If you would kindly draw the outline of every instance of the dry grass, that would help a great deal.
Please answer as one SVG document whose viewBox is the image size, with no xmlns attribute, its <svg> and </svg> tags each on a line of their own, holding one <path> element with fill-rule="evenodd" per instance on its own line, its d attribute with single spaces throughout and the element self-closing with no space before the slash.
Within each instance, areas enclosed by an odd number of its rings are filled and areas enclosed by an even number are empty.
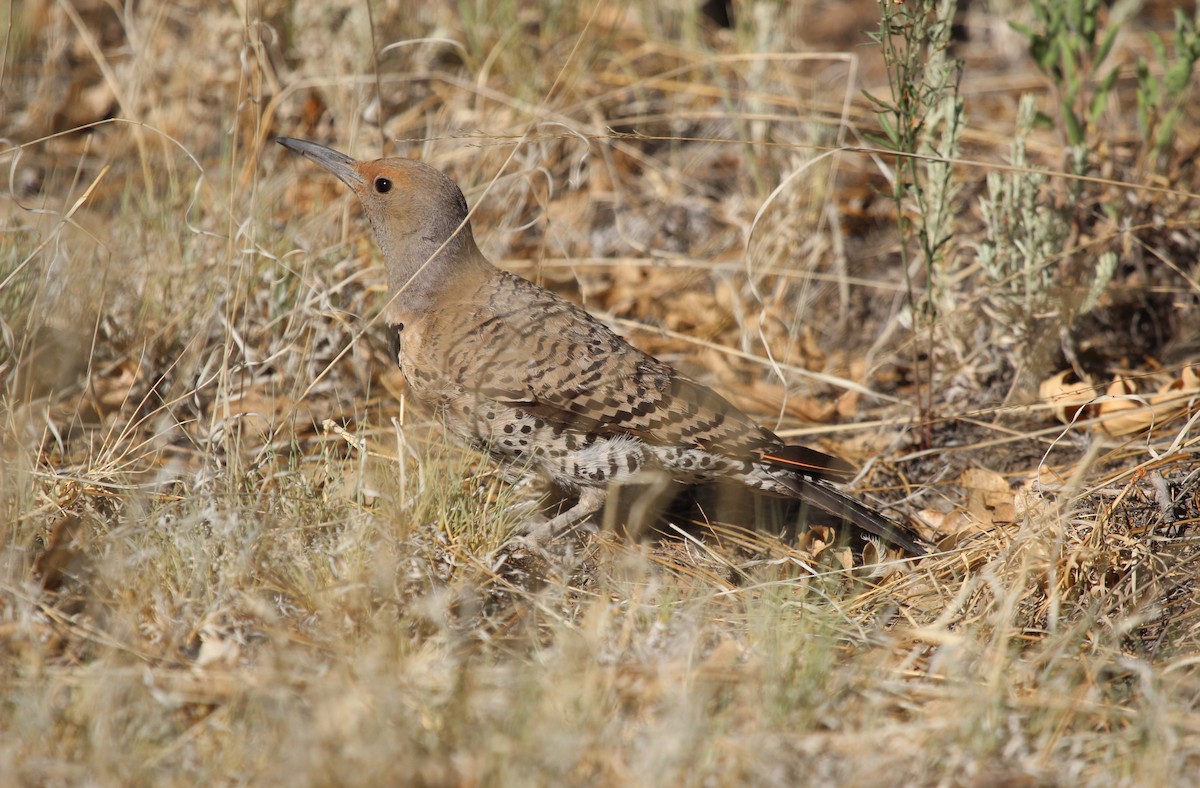
<svg viewBox="0 0 1200 788">
<path fill-rule="evenodd" d="M 1026 326 L 1007 321 L 1005 289 L 972 262 L 984 234 L 977 205 L 987 171 L 1003 171 L 1021 91 L 1051 99 L 999 14 L 973 3 L 962 47 L 968 115 L 950 270 L 938 272 L 937 314 L 913 317 L 928 275 L 914 267 L 909 293 L 885 188 L 889 157 L 854 150 L 876 126 L 859 87 L 882 93 L 879 65 L 857 30 L 873 25 L 872 4 L 742 4 L 736 30 L 714 31 L 688 3 L 426 3 L 248 3 L 242 11 L 195 2 L 121 4 L 69 0 L 7 8 L 0 154 L 10 175 L 0 208 L 0 767 L 5 784 L 449 784 L 1183 784 L 1200 772 L 1200 616 L 1195 579 L 1200 480 L 1192 371 L 1200 335 L 1193 125 L 1182 123 L 1171 162 L 1148 169 L 1117 103 L 1093 150 L 1097 175 L 1072 216 L 1074 261 L 1118 248 L 1122 260 L 1097 309 L 1078 319 L 1064 343 L 1093 385 L 1141 379 L 1138 398 L 1046 404 L 1027 388 Z M 474 206 L 476 234 L 491 258 L 589 305 L 642 346 L 712 384 L 789 434 L 816 421 L 824 446 L 866 465 L 859 487 L 923 522 L 942 552 L 871 576 L 815 530 L 788 542 L 729 521 L 699 532 L 633 539 L 608 530 L 578 540 L 525 584 L 493 573 L 489 557 L 519 522 L 528 495 L 444 439 L 389 366 L 378 320 L 385 280 L 357 208 L 334 183 L 269 144 L 274 134 L 316 138 L 358 155 L 416 155 L 452 173 Z M 1030 160 L 1063 171 L 1061 138 L 1044 129 L 1029 138 Z M 1128 26 L 1118 56 L 1147 51 L 1157 7 Z M 1070 179 L 1050 177 L 1041 199 L 1062 209 Z M 1174 384 L 1170 403 L 1147 393 Z"/>
</svg>

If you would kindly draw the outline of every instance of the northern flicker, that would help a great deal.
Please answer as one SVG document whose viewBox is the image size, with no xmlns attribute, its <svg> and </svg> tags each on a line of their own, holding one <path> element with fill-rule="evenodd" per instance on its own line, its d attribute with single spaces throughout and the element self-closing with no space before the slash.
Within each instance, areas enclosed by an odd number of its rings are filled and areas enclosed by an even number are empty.
<svg viewBox="0 0 1200 788">
<path fill-rule="evenodd" d="M 842 460 L 803 446 L 788 445 L 713 391 L 631 345 L 576 304 L 489 263 L 474 242 L 463 193 L 449 177 L 424 163 L 399 157 L 360 162 L 314 142 L 278 137 L 276 142 L 323 167 L 351 188 L 363 205 L 384 258 L 391 297 L 384 313 L 393 352 L 415 398 L 436 408 L 449 431 L 508 467 L 539 474 L 578 501 L 539 530 L 550 538 L 594 515 L 604 504 L 609 484 L 631 482 L 647 471 L 661 471 L 682 483 L 704 483 L 726 477 L 773 496 L 801 499 L 916 556 L 926 552 L 917 535 L 829 483 L 853 476 L 853 469 Z"/>
</svg>

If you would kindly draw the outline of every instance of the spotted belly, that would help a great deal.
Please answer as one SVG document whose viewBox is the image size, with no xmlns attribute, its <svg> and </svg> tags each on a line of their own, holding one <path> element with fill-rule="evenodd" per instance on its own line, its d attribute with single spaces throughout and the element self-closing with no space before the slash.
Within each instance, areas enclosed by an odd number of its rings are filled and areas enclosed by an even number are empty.
<svg viewBox="0 0 1200 788">
<path fill-rule="evenodd" d="M 498 462 L 542 475 L 569 492 L 586 487 L 602 487 L 612 482 L 621 483 L 632 480 L 654 460 L 641 440 L 627 435 L 607 436 L 573 430 L 516 408 L 489 405 L 478 408 L 464 420 L 448 426 Z"/>
<path fill-rule="evenodd" d="M 473 403 L 467 406 L 448 406 L 445 411 L 447 426 L 455 433 L 502 464 L 526 472 L 539 474 L 567 491 L 633 482 L 646 471 L 663 471 L 680 483 L 705 483 L 721 477 L 736 478 L 754 487 L 772 492 L 778 487 L 769 470 L 754 461 L 734 459 L 695 447 L 653 445 L 629 433 L 605 435 L 574 429 L 513 407 L 492 403 L 481 405 Z"/>
</svg>

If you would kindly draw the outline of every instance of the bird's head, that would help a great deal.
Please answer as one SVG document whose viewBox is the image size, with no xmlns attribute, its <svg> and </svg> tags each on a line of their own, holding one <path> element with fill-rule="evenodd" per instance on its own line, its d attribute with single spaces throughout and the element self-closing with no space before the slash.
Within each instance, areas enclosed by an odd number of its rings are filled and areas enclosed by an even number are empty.
<svg viewBox="0 0 1200 788">
<path fill-rule="evenodd" d="M 352 189 L 363 205 L 389 269 L 389 278 L 394 288 L 406 285 L 408 279 L 431 267 L 453 267 L 475 262 L 479 254 L 467 222 L 468 206 L 459 187 L 443 173 L 419 161 L 401 158 L 386 158 L 369 161 L 358 161 L 335 150 L 309 141 L 280 137 L 275 140 L 288 149 L 309 159 L 337 177 Z"/>
</svg>

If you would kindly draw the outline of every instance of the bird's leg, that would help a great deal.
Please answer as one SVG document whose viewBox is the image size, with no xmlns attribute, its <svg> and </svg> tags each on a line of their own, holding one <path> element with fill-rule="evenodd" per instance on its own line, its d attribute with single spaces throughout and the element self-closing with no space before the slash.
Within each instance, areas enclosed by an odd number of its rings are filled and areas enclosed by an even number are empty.
<svg viewBox="0 0 1200 788">
<path fill-rule="evenodd" d="M 513 566 L 513 557 L 525 553 L 530 553 L 544 560 L 550 559 L 545 549 L 555 537 L 567 532 L 600 509 L 605 502 L 607 490 L 602 487 L 584 487 L 581 492 L 578 500 L 572 507 L 550 519 L 537 521 L 527 524 L 519 535 L 515 536 L 498 548 L 491 559 L 492 571 L 499 573 L 505 565 Z"/>
<path fill-rule="evenodd" d="M 547 520 L 528 524 L 523 530 L 522 538 L 530 541 L 533 545 L 542 546 L 576 526 L 601 509 L 607 497 L 607 489 L 603 487 L 583 487 L 577 502 L 568 509 Z"/>
</svg>

